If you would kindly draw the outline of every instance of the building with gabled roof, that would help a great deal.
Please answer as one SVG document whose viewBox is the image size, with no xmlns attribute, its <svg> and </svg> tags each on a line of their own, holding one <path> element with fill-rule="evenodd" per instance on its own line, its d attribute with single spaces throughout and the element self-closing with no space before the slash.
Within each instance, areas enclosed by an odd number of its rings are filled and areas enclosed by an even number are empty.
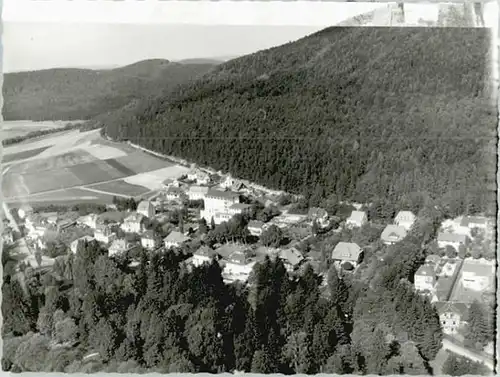
<svg viewBox="0 0 500 377">
<path fill-rule="evenodd" d="M 145 216 L 141 214 L 136 212 L 137 213 L 133 213 L 124 219 L 124 221 L 120 226 L 123 231 L 127 233 L 141 233 L 143 229 L 144 225 Z"/>
<path fill-rule="evenodd" d="M 395 225 L 402 227 L 408 231 L 409 231 L 415 222 L 416 218 L 416 216 L 410 211 L 401 211 L 399 212 L 398 212 L 394 220 Z"/>
<path fill-rule="evenodd" d="M 468 239 L 469 239 L 466 235 L 462 234 L 458 234 L 447 232 L 440 232 L 437 238 L 438 248 L 446 248 L 446 246 L 451 246 L 458 252 L 460 245 L 466 246 L 468 243 Z"/>
<path fill-rule="evenodd" d="M 190 200 L 203 200 L 208 192 L 209 191 L 209 187 L 205 186 L 193 185 L 189 187 L 187 195 Z"/>
<path fill-rule="evenodd" d="M 340 262 L 339 264 L 341 265 L 346 262 L 348 262 L 355 267 L 361 262 L 362 255 L 363 251 L 356 243 L 346 242 L 339 242 L 335 247 L 333 251 L 331 256 L 332 260 Z"/>
<path fill-rule="evenodd" d="M 292 247 L 287 249 L 281 249 L 278 256 L 284 263 L 285 267 L 287 271 L 292 272 L 299 268 L 300 264 L 306 260 L 303 255 L 296 247 Z"/>
<path fill-rule="evenodd" d="M 199 248 L 193 253 L 192 264 L 195 266 L 200 266 L 206 263 L 210 263 L 215 257 L 217 259 L 218 255 L 216 251 L 209 247 L 205 245 L 204 245 Z"/>
<path fill-rule="evenodd" d="M 488 220 L 486 217 L 478 216 L 464 216 L 461 221 L 460 224 L 462 227 L 466 227 L 470 229 L 477 228 L 482 229 L 486 229 L 488 225 Z"/>
<path fill-rule="evenodd" d="M 418 269 L 415 273 L 414 278 L 414 286 L 417 291 L 433 291 L 437 280 L 435 269 L 435 265 L 432 263 L 426 263 L 421 266 Z"/>
<path fill-rule="evenodd" d="M 466 323 L 468 314 L 468 305 L 464 303 L 456 302 L 439 301 L 434 303 L 438 313 L 443 331 L 446 334 L 455 334 L 459 331 L 460 326 Z"/>
<path fill-rule="evenodd" d="M 175 247 L 179 247 L 190 240 L 191 239 L 180 232 L 176 231 L 172 231 L 168 236 L 164 238 L 163 242 L 166 249 L 172 248 Z"/>
<path fill-rule="evenodd" d="M 187 179 L 191 181 L 196 181 L 196 183 L 205 185 L 210 183 L 210 174 L 203 171 L 197 167 L 193 167 L 187 174 Z"/>
<path fill-rule="evenodd" d="M 98 224 L 94 232 L 94 239 L 105 244 L 108 244 L 114 241 L 117 237 L 115 233 L 114 233 L 109 225 L 105 224 Z"/>
<path fill-rule="evenodd" d="M 138 204 L 136 212 L 150 219 L 154 217 L 155 211 L 153 204 L 148 200 L 143 200 Z"/>
<path fill-rule="evenodd" d="M 348 219 L 347 217 L 346 223 L 346 227 L 350 228 L 361 227 L 366 224 L 368 220 L 366 212 L 362 211 L 358 211 L 356 210 L 352 212 Z"/>
<path fill-rule="evenodd" d="M 256 236 L 260 236 L 262 233 L 263 232 L 265 223 L 261 221 L 255 220 L 250 220 L 247 225 L 247 227 L 251 235 Z"/>
<path fill-rule="evenodd" d="M 402 240 L 406 237 L 407 233 L 407 231 L 405 227 L 404 227 L 391 224 L 386 226 L 381 235 L 381 239 L 383 243 L 387 245 L 391 245 L 401 241 Z"/>
<path fill-rule="evenodd" d="M 161 244 L 161 239 L 154 231 L 150 230 L 147 230 L 141 237 L 141 246 L 146 249 L 151 250 L 157 249 Z"/>
<path fill-rule="evenodd" d="M 108 249 L 108 255 L 110 256 L 122 254 L 136 247 L 137 246 L 129 242 L 124 239 L 115 239 L 112 243 Z"/>
<path fill-rule="evenodd" d="M 181 201 L 187 199 L 188 197 L 187 195 L 182 188 L 173 186 L 169 186 L 165 194 L 165 198 L 170 201 Z"/>
</svg>

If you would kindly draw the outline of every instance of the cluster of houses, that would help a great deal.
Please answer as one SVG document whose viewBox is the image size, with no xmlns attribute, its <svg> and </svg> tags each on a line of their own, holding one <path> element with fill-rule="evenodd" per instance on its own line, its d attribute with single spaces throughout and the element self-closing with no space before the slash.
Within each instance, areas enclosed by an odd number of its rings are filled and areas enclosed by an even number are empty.
<svg viewBox="0 0 500 377">
<path fill-rule="evenodd" d="M 452 335 L 457 334 L 462 326 L 467 323 L 467 314 L 471 301 L 470 297 L 481 297 L 481 293 L 494 289 L 495 267 L 493 263 L 482 259 L 441 257 L 437 255 L 429 255 L 424 263 L 416 272 L 414 276 L 415 289 L 421 294 L 431 299 L 438 311 L 444 333 Z M 457 251 L 463 247 L 467 247 L 473 229 L 484 232 L 489 226 L 487 217 L 479 217 L 465 216 L 456 220 L 447 220 L 443 225 L 444 230 L 438 234 L 437 242 L 440 249 L 450 247 Z M 464 293 L 471 293 L 471 296 Z"/>
</svg>

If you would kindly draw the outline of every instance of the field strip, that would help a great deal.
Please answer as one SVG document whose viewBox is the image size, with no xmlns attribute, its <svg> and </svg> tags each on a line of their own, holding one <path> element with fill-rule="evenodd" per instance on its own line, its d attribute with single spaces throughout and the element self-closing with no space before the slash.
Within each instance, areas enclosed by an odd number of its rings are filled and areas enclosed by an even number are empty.
<svg viewBox="0 0 500 377">
<path fill-rule="evenodd" d="M 93 192 L 114 196 L 126 198 L 130 198 L 130 196 L 122 194 L 115 193 L 113 192 L 109 192 L 101 190 L 95 189 L 88 187 L 80 187 L 80 189 L 81 189 Z"/>
</svg>

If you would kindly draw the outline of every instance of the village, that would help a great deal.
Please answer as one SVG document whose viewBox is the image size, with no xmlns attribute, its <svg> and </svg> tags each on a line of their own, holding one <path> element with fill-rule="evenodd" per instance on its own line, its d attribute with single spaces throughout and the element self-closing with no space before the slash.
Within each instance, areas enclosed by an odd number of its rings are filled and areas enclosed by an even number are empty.
<svg viewBox="0 0 500 377">
<path fill-rule="evenodd" d="M 281 259 L 290 275 L 300 274 L 308 264 L 322 277 L 325 286 L 328 269 L 332 264 L 343 274 L 364 274 L 367 269 L 366 254 L 383 261 L 383 255 L 373 254 L 372 249 L 398 244 L 408 235 L 417 220 L 416 214 L 401 208 L 390 224 L 373 224 L 368 217 L 366 206 L 354 203 L 343 204 L 334 216 L 322 208 L 297 208 L 292 197 L 234 178 L 230 175 L 216 174 L 194 166 L 189 173 L 176 179 L 167 179 L 156 196 L 138 203 L 119 200 L 107 206 L 104 212 L 82 215 L 75 211 L 59 212 L 44 212 L 25 205 L 18 209 L 16 214 L 19 224 L 4 224 L 3 238 L 5 245 L 14 244 L 13 228 L 19 225 L 32 255 L 25 260 L 34 268 L 43 268 L 53 263 L 55 257 L 69 252 L 76 253 L 86 243 L 96 241 L 107 249 L 109 257 L 126 258 L 132 268 L 138 265 L 141 249 L 153 253 L 163 251 L 181 252 L 187 255 L 184 264 L 189 268 L 216 260 L 222 268 L 222 275 L 226 283 L 237 281 L 244 283 L 250 281 L 254 266 L 268 257 Z M 456 219 L 444 221 L 433 243 L 434 252 L 414 274 L 414 289 L 427 298 L 438 308 L 443 331 L 452 340 L 463 342 L 463 330 L 467 322 L 467 311 L 473 301 L 486 302 L 494 298 L 494 222 L 486 217 L 463 216 Z M 312 239 L 325 240 L 320 246 L 308 243 Z M 338 242 L 331 243 L 327 240 L 333 235 Z M 485 351 L 493 353 L 491 343 Z"/>
</svg>

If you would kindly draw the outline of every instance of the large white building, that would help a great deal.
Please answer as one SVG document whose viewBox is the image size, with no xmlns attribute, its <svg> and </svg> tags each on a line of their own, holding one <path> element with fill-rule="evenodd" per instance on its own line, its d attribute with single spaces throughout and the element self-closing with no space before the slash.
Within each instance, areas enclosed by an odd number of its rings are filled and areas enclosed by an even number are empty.
<svg viewBox="0 0 500 377">
<path fill-rule="evenodd" d="M 496 279 L 495 274 L 495 267 L 493 263 L 485 263 L 484 261 L 467 258 L 464 262 L 462 267 L 461 274 L 461 280 L 462 284 L 465 289 L 469 289 L 475 291 L 482 291 L 487 290 L 492 288 L 494 279 Z"/>
<path fill-rule="evenodd" d="M 219 224 L 230 219 L 232 216 L 230 207 L 231 207 L 235 204 L 240 203 L 240 194 L 235 192 L 210 189 L 206 194 L 204 200 L 204 210 L 200 211 L 200 216 L 206 220 L 209 225 L 213 217 L 215 224 Z"/>
<path fill-rule="evenodd" d="M 442 232 L 438 234 L 437 242 L 439 248 L 446 248 L 446 246 L 450 246 L 454 248 L 454 249 L 458 251 L 460 246 L 461 245 L 466 246 L 468 242 L 468 238 L 466 235 L 462 234 L 458 234 L 446 232 Z"/>
<path fill-rule="evenodd" d="M 429 292 L 433 291 L 436 283 L 436 278 L 435 265 L 431 263 L 426 263 L 418 268 L 414 276 L 414 286 L 417 291 L 429 291 Z"/>
<path fill-rule="evenodd" d="M 209 190 L 209 188 L 205 186 L 202 186 L 194 185 L 189 187 L 188 194 L 188 198 L 191 200 L 201 200 L 205 198 L 205 196 Z"/>
</svg>

